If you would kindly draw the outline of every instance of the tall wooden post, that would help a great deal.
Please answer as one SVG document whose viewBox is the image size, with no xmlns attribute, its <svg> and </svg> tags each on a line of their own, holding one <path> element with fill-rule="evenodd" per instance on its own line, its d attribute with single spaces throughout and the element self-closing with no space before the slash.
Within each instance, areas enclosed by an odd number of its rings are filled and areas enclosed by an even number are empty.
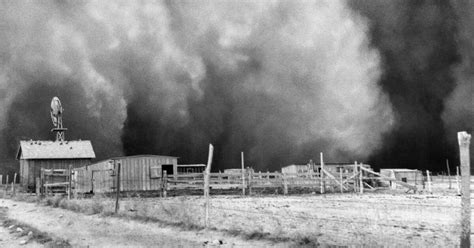
<svg viewBox="0 0 474 248">
<path fill-rule="evenodd" d="M 163 176 L 162 181 L 162 195 L 165 199 L 167 196 L 168 178 L 167 171 L 165 170 L 162 175 Z"/>
<path fill-rule="evenodd" d="M 357 178 L 357 161 L 355 161 L 354 164 L 353 172 L 354 184 L 354 193 L 357 193 L 357 183 L 358 185 Z"/>
<path fill-rule="evenodd" d="M 466 132 L 458 132 L 458 140 L 460 152 L 461 172 L 462 181 L 461 185 L 461 192 L 462 190 L 461 199 L 461 206 L 462 210 L 461 215 L 461 226 L 462 230 L 461 237 L 461 247 L 470 247 L 470 243 L 471 223 L 470 224 L 471 216 L 471 212 L 470 189 L 470 157 L 469 148 L 471 136 Z"/>
<path fill-rule="evenodd" d="M 321 179 L 320 186 L 320 193 L 323 194 L 325 193 L 325 189 L 324 176 L 324 163 L 323 154 L 321 151 L 320 156 L 320 181 Z"/>
<path fill-rule="evenodd" d="M 205 205 L 205 227 L 208 228 L 209 226 L 209 217 L 210 199 L 209 201 L 210 193 L 210 188 L 209 190 L 210 182 L 210 175 L 212 163 L 213 153 L 214 148 L 211 143 L 209 146 L 209 150 L 207 166 L 205 172 L 204 183 L 205 183 L 204 187 Z"/>
<path fill-rule="evenodd" d="M 447 159 L 446 158 L 447 171 L 448 175 L 449 189 L 453 188 L 452 187 L 451 182 L 451 177 L 449 164 L 449 160 Z"/>
<path fill-rule="evenodd" d="M 457 195 L 461 195 L 460 177 L 460 170 L 458 165 L 456 168 L 456 173 L 457 173 L 456 177 L 457 189 Z"/>
<path fill-rule="evenodd" d="M 248 191 L 249 196 L 252 195 L 252 185 L 253 173 L 253 169 L 250 169 L 248 166 L 249 170 L 248 181 L 249 193 Z"/>
<path fill-rule="evenodd" d="M 115 160 L 116 166 L 115 164 L 116 174 L 116 196 L 115 209 L 115 213 L 118 213 L 119 207 L 120 189 L 120 179 L 121 167 L 121 163 L 116 161 Z"/>
<path fill-rule="evenodd" d="M 14 180 L 12 182 L 12 195 L 15 195 L 16 191 L 15 193 L 15 186 L 17 175 L 17 173 L 14 173 Z"/>
<path fill-rule="evenodd" d="M 340 176 L 340 192 L 342 195 L 343 191 L 343 182 L 342 167 L 340 170 L 340 174 L 339 172 Z"/>
<path fill-rule="evenodd" d="M 427 182 L 428 192 L 431 193 L 432 193 L 432 187 L 431 178 L 430 171 L 428 170 L 426 170 L 427 178 Z"/>
<path fill-rule="evenodd" d="M 358 168 L 360 169 L 358 169 L 359 171 L 359 180 L 360 194 L 363 194 L 363 188 L 364 190 L 363 181 L 363 173 L 362 169 L 359 168 L 359 167 L 363 165 L 361 164 L 363 163 L 359 164 Z"/>
<path fill-rule="evenodd" d="M 241 152 L 241 169 L 242 185 L 242 195 L 245 196 L 245 175 L 244 158 L 244 152 Z"/>
<path fill-rule="evenodd" d="M 4 197 L 6 197 L 8 188 L 9 180 L 9 176 L 7 173 L 6 177 L 6 181 L 4 191 Z"/>
</svg>

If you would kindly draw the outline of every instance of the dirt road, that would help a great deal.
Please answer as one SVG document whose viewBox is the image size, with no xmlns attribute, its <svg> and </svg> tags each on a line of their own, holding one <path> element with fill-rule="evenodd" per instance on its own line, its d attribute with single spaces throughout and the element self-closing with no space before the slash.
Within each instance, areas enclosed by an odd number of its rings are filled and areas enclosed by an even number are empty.
<svg viewBox="0 0 474 248">
<path fill-rule="evenodd" d="M 29 240 L 28 236 L 24 236 L 20 237 L 20 236 L 16 230 L 12 230 L 7 228 L 8 227 L 0 227 L 0 247 L 17 247 L 22 246 L 20 247 L 30 248 L 43 247 L 43 245 L 36 243 L 38 242 L 32 241 L 27 241 Z"/>
<path fill-rule="evenodd" d="M 266 247 L 270 246 L 283 247 L 289 246 L 289 244 L 280 243 L 276 244 L 265 241 L 261 241 L 243 240 L 237 237 L 226 235 L 220 232 L 206 231 L 184 231 L 179 228 L 165 226 L 161 226 L 156 223 L 141 223 L 136 221 L 113 217 L 104 217 L 96 215 L 87 215 L 57 208 L 39 206 L 33 203 L 20 202 L 4 199 L 0 200 L 0 207 L 8 207 L 8 217 L 28 224 L 55 237 L 59 237 L 67 241 L 74 247 L 201 247 L 205 246 L 216 247 Z M 224 244 L 217 245 L 219 239 Z M 18 245 L 18 242 L 12 244 Z"/>
</svg>

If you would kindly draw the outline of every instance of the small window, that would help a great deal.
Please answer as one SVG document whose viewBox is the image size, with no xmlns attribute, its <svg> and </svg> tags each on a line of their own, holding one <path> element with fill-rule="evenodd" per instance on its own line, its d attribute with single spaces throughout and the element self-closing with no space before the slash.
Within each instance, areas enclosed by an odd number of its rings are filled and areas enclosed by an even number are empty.
<svg viewBox="0 0 474 248">
<path fill-rule="evenodd" d="M 152 179 L 157 178 L 161 178 L 161 165 L 152 165 L 150 168 L 150 178 Z"/>
<path fill-rule="evenodd" d="M 407 182 L 407 178 L 405 177 L 400 179 L 403 180 L 401 181 L 406 183 Z"/>
</svg>

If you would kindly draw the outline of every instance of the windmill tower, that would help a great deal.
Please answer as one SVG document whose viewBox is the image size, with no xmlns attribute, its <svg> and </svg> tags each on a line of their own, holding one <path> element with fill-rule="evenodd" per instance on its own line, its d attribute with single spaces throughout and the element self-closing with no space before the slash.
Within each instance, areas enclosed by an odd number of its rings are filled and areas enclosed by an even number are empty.
<svg viewBox="0 0 474 248">
<path fill-rule="evenodd" d="M 58 97 L 53 97 L 52 101 L 51 102 L 51 108 L 50 112 L 54 128 L 50 131 L 55 133 L 56 135 L 56 141 L 64 141 L 65 139 L 65 131 L 67 131 L 67 128 L 63 128 L 62 117 L 63 109 L 60 101 Z"/>
</svg>

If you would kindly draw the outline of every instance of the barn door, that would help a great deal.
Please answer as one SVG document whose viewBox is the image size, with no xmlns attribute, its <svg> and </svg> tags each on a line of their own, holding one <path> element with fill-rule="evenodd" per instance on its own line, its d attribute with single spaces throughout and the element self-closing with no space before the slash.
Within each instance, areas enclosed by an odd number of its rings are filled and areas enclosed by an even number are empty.
<svg viewBox="0 0 474 248">
<path fill-rule="evenodd" d="M 112 169 L 107 169 L 105 170 L 93 170 L 92 172 L 91 183 L 91 187 L 92 193 L 106 193 L 113 192 L 115 188 L 115 171 Z"/>
</svg>

